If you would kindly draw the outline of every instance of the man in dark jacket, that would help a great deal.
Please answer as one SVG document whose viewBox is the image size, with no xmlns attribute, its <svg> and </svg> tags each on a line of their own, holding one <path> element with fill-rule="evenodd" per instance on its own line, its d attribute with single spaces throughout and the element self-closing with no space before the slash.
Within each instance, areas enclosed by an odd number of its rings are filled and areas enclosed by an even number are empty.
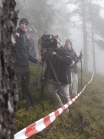
<svg viewBox="0 0 104 139">
<path fill-rule="evenodd" d="M 27 103 L 26 104 L 27 109 L 31 104 L 31 98 L 32 100 L 31 95 L 29 91 L 29 87 L 30 73 L 29 64 L 29 60 L 37 64 L 41 62 L 39 61 L 30 55 L 29 52 L 28 39 L 27 39 L 25 30 L 27 29 L 28 24 L 28 20 L 26 18 L 22 18 L 19 23 L 19 26 L 15 32 L 16 43 L 15 47 L 16 46 L 16 72 L 17 80 L 21 80 L 22 86 L 22 92 L 25 99 Z M 18 96 L 17 94 L 16 97 Z"/>
<path fill-rule="evenodd" d="M 69 86 L 69 85 L 71 82 L 70 66 L 71 60 L 69 54 L 69 52 L 64 49 L 59 43 L 57 43 L 57 47 L 56 50 L 51 53 L 50 58 L 50 62 L 48 60 L 47 63 L 47 67 L 46 71 L 45 78 L 50 78 L 50 82 L 48 86 L 48 90 L 51 96 L 58 107 L 63 106 L 63 103 L 65 104 L 66 103 L 70 101 Z M 60 95 L 58 95 L 57 90 L 60 89 L 59 85 L 57 84 L 60 84 L 62 88 L 62 90 L 61 90 L 65 101 L 63 102 L 63 101 L 60 97 Z M 56 74 L 58 81 L 58 83 L 55 76 L 55 75 Z M 65 111 L 67 112 L 70 110 L 68 109 Z M 51 67 L 50 63 L 51 61 L 52 66 Z M 53 70 L 52 68 L 53 66 Z"/>
</svg>

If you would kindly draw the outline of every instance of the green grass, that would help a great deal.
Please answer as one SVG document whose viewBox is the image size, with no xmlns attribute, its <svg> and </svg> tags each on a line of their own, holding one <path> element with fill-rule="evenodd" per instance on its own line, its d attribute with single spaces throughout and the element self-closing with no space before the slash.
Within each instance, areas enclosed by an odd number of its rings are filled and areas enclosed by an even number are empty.
<svg viewBox="0 0 104 139">
<path fill-rule="evenodd" d="M 64 114 L 64 113 L 57 118 L 54 122 L 41 132 L 40 132 L 29 139 L 104 139 L 104 86 L 103 88 L 104 82 L 104 77 L 103 77 L 99 75 L 95 75 L 93 80 L 90 85 L 89 84 L 84 93 L 71 105 L 72 117 L 69 113 L 69 115 Z M 27 112 L 25 109 L 25 100 L 20 100 L 18 104 L 18 109 L 16 113 L 16 124 L 17 132 L 36 121 L 52 112 L 57 109 L 47 92 L 47 85 L 45 88 L 44 95 L 42 98 L 40 91 L 40 86 L 35 90 L 34 94 L 34 98 L 35 102 L 34 107 L 31 107 Z M 36 76 L 36 72 L 38 68 L 36 65 L 32 65 L 31 68 L 31 77 L 30 88 L 35 77 L 33 76 Z M 83 71 L 83 86 L 89 81 L 91 77 L 91 73 L 84 73 Z M 78 115 L 82 115 L 85 121 L 84 125 L 79 128 L 77 128 L 82 122 L 82 121 Z M 80 91 L 80 71 L 79 74 L 79 87 L 78 91 Z M 19 89 L 20 91 L 19 93 L 21 94 L 21 89 Z"/>
</svg>

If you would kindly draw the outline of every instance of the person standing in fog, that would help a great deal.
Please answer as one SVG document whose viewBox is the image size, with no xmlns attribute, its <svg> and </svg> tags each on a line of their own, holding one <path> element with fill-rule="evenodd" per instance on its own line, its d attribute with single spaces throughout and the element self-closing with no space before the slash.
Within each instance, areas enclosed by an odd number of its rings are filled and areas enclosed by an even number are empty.
<svg viewBox="0 0 104 139">
<path fill-rule="evenodd" d="M 46 80 L 48 78 L 50 79 L 50 83 L 48 85 L 48 91 L 50 94 L 55 103 L 58 107 L 63 106 L 63 104 L 64 104 L 70 101 L 69 86 L 70 82 L 71 84 L 71 79 L 70 66 L 71 60 L 69 54 L 69 52 L 62 47 L 61 47 L 60 43 L 57 43 L 57 47 L 52 51 L 54 52 L 51 52 L 49 57 L 50 61 L 49 63 L 49 61 L 45 62 L 47 63 L 46 73 L 45 71 L 45 76 Z M 62 87 L 64 92 L 60 92 L 60 93 L 64 93 L 63 98 L 64 100 L 65 98 L 65 102 L 64 103 L 60 96 L 57 92 L 58 90 L 63 91 L 61 90 L 60 90 L 59 83 L 61 87 Z M 55 72 L 58 80 L 58 84 L 55 76 Z M 68 113 L 69 111 L 69 109 L 68 109 L 64 112 Z M 52 68 L 50 64 L 51 61 L 51 63 L 53 67 L 53 69 Z M 53 70 L 54 69 L 54 72 Z"/>
<path fill-rule="evenodd" d="M 70 39 L 66 39 L 65 45 L 64 48 L 67 49 L 70 54 L 70 56 L 72 60 L 72 64 L 70 68 L 71 70 L 71 84 L 70 89 L 72 94 L 72 98 L 73 97 L 77 95 L 78 85 L 78 78 L 77 71 L 78 73 L 77 64 L 79 60 L 72 46 L 72 41 L 71 43 Z"/>
<path fill-rule="evenodd" d="M 38 64 L 42 62 L 33 57 L 29 54 L 29 50 L 28 41 L 25 30 L 27 29 L 29 23 L 27 19 L 26 18 L 22 18 L 19 23 L 19 26 L 15 32 L 15 36 L 16 42 L 15 46 L 16 48 L 16 72 L 17 82 L 21 81 L 22 88 L 22 92 L 24 97 L 26 101 L 26 109 L 30 108 L 28 107 L 31 106 L 31 95 L 29 91 L 29 87 L 30 73 L 29 64 L 29 60 L 35 63 L 36 64 Z M 16 99 L 18 99 L 18 94 L 15 95 Z"/>
</svg>

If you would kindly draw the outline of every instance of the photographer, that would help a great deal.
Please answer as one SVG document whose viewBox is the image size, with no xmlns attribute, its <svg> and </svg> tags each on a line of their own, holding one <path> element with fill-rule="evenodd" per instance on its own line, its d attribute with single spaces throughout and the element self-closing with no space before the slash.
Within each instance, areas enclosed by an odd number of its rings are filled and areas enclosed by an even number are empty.
<svg viewBox="0 0 104 139">
<path fill-rule="evenodd" d="M 70 54 L 70 58 L 71 57 L 73 62 L 71 66 L 71 87 L 70 85 L 71 89 L 70 87 L 72 95 L 73 97 L 77 95 L 78 85 L 78 79 L 77 72 L 78 72 L 77 68 L 77 64 L 79 61 L 79 60 L 73 48 L 72 47 L 72 41 L 71 43 L 70 39 L 67 39 L 65 43 L 64 49 L 65 48 L 66 48 Z"/>
<path fill-rule="evenodd" d="M 56 46 L 56 48 L 52 49 L 54 50 L 49 52 L 49 57 L 48 57 L 46 62 L 47 64 L 47 66 L 45 74 L 45 78 L 51 79 L 50 80 L 50 81 L 48 85 L 48 90 L 52 98 L 58 107 L 63 106 L 63 103 L 65 104 L 66 103 L 70 101 L 69 86 L 69 85 L 71 82 L 70 65 L 71 61 L 70 56 L 68 51 L 67 51 L 62 47 L 61 47 L 60 43 L 57 43 Z M 62 88 L 61 93 L 64 93 L 63 96 L 65 100 L 64 103 L 63 101 L 63 97 L 62 100 L 59 94 L 58 96 L 57 90 L 61 88 L 59 86 L 63 87 Z M 69 112 L 69 109 L 67 109 L 66 112 Z M 57 80 L 58 78 L 58 82 Z"/>
<path fill-rule="evenodd" d="M 22 92 L 24 97 L 26 101 L 26 109 L 28 109 L 31 104 L 32 100 L 31 102 L 31 95 L 29 91 L 29 87 L 30 73 L 29 64 L 29 60 L 35 63 L 35 64 L 39 64 L 41 62 L 39 61 L 30 55 L 29 52 L 28 39 L 27 39 L 25 30 L 26 30 L 29 23 L 27 19 L 26 18 L 22 18 L 19 23 L 19 26 L 15 32 L 16 46 L 15 44 L 16 48 L 16 72 L 17 80 L 18 84 L 20 80 L 21 81 L 22 87 Z M 15 98 L 18 99 L 18 94 L 17 95 L 16 93 Z"/>
</svg>

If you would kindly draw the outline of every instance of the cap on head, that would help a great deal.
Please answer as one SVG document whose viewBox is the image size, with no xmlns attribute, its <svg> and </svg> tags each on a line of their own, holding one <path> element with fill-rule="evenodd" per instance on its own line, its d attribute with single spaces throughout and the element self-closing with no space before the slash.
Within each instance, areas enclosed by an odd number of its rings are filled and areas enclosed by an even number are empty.
<svg viewBox="0 0 104 139">
<path fill-rule="evenodd" d="M 72 41 L 69 39 L 70 38 L 66 39 L 66 43 L 70 43 Z"/>
<path fill-rule="evenodd" d="M 28 25 L 29 23 L 27 19 L 26 18 L 22 18 L 19 23 L 19 25 L 24 22 L 25 23 Z"/>
</svg>

